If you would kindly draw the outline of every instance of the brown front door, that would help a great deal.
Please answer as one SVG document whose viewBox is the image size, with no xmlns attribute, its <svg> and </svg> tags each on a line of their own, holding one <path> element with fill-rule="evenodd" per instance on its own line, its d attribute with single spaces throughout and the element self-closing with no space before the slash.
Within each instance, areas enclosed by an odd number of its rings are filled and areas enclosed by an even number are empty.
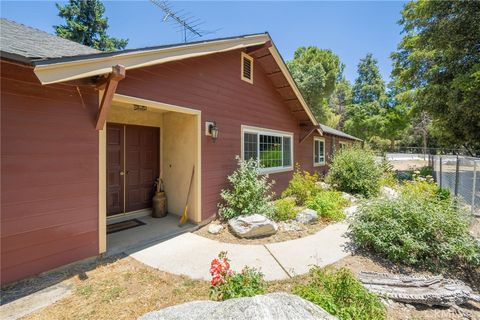
<svg viewBox="0 0 480 320">
<path fill-rule="evenodd" d="M 159 128 L 129 125 L 107 124 L 107 170 L 108 174 L 107 187 L 107 215 L 112 215 L 124 212 L 128 212 L 151 207 L 151 200 L 154 194 L 153 185 L 159 173 Z M 115 156 L 120 152 L 119 161 Z M 118 178 L 120 182 L 120 186 L 116 183 Z"/>
</svg>

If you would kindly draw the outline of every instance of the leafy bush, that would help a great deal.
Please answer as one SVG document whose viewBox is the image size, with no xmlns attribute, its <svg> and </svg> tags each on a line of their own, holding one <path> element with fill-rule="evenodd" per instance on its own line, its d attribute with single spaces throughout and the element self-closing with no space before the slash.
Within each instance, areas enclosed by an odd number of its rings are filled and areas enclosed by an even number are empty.
<svg viewBox="0 0 480 320">
<path fill-rule="evenodd" d="M 316 184 L 318 180 L 318 174 L 316 173 L 312 174 L 307 171 L 301 171 L 300 167 L 297 165 L 294 173 L 292 179 L 291 179 L 287 188 L 282 194 L 282 197 L 295 197 L 297 205 L 303 205 L 309 198 L 314 196 L 321 190 Z"/>
<path fill-rule="evenodd" d="M 333 158 L 327 179 L 329 183 L 336 186 L 341 190 L 350 193 L 359 194 L 368 197 L 376 195 L 380 187 L 380 181 L 383 171 L 381 165 L 376 163 L 374 155 L 372 151 L 358 147 L 353 147 L 337 151 Z"/>
<path fill-rule="evenodd" d="M 344 199 L 341 192 L 335 191 L 328 190 L 319 192 L 315 197 L 308 200 L 306 204 L 307 207 L 316 211 L 321 216 L 327 219 L 336 221 L 344 219 L 345 215 L 342 210 L 344 206 L 348 203 L 348 200 Z"/>
<path fill-rule="evenodd" d="M 263 274 L 256 270 L 257 269 L 245 266 L 239 274 L 231 270 L 229 260 L 226 252 L 221 252 L 216 260 L 215 258 L 211 263 L 210 273 L 212 277 L 210 291 L 210 298 L 217 301 L 243 297 L 251 297 L 258 294 L 262 294 L 266 292 L 266 283 Z"/>
<path fill-rule="evenodd" d="M 224 219 L 229 219 L 237 216 L 257 213 L 267 215 L 272 214 L 273 208 L 270 204 L 273 194 L 270 190 L 274 182 L 269 182 L 268 175 L 258 175 L 258 164 L 254 159 L 242 160 L 237 157 L 238 163 L 238 168 L 228 178 L 231 185 L 231 190 L 222 190 L 221 195 L 224 203 L 218 205 L 220 217 Z"/>
<path fill-rule="evenodd" d="M 458 267 L 471 268 L 480 265 L 480 249 L 468 232 L 470 219 L 470 214 L 455 201 L 449 194 L 427 181 L 416 180 L 407 183 L 401 188 L 399 198 L 392 200 L 381 198 L 374 200 L 360 208 L 357 216 L 351 227 L 353 237 L 356 244 L 363 248 L 369 249 L 394 262 L 399 262 L 409 265 L 426 267 L 433 270 Z"/>
<path fill-rule="evenodd" d="M 293 290 L 294 293 L 318 305 L 328 312 L 342 320 L 359 320 L 366 319 L 370 320 L 385 319 L 385 310 L 379 298 L 373 294 L 369 293 L 355 277 L 350 270 L 343 268 L 335 272 L 323 268 L 315 267 L 310 270 L 309 275 L 310 279 L 308 284 L 296 286 Z"/>
<path fill-rule="evenodd" d="M 274 204 L 274 209 L 271 218 L 276 221 L 283 221 L 290 220 L 295 218 L 297 213 L 298 213 L 298 209 L 296 207 L 296 203 L 295 198 L 291 197 L 286 197 L 288 198 L 284 198 L 276 200 Z"/>
</svg>

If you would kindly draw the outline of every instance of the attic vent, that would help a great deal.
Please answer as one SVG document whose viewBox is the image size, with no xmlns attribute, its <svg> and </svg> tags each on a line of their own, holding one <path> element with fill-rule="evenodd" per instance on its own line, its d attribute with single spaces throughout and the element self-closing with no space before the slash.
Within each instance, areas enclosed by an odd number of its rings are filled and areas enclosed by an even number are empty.
<svg viewBox="0 0 480 320">
<path fill-rule="evenodd" d="M 242 52 L 241 59 L 241 79 L 247 82 L 252 83 L 253 83 L 253 58 L 250 56 Z"/>
</svg>

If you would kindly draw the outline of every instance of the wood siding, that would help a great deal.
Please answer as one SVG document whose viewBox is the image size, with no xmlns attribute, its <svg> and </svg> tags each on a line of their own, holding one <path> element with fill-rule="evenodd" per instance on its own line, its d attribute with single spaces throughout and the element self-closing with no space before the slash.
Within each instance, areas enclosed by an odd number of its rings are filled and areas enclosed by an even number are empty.
<svg viewBox="0 0 480 320">
<path fill-rule="evenodd" d="M 33 73 L 31 68 L 3 61 L 1 65 L 1 282 L 4 284 L 81 259 L 98 254 L 98 133 L 94 128 L 94 122 L 98 105 L 98 96 L 93 90 L 83 88 L 79 92 L 75 86 L 57 85 L 41 86 Z"/>
<path fill-rule="evenodd" d="M 294 162 L 300 164 L 303 170 L 325 172 L 327 166 L 313 167 L 313 134 L 300 144 L 299 139 L 304 133 L 298 125 L 289 108 L 283 101 L 259 63 L 254 62 L 253 84 L 241 80 L 241 50 L 222 53 L 128 71 L 125 79 L 119 83 L 117 93 L 200 110 L 202 114 L 201 146 L 202 150 L 202 220 L 217 214 L 217 204 L 220 200 L 219 196 L 221 189 L 227 187 L 227 177 L 236 167 L 235 156 L 241 154 L 241 125 L 246 125 L 291 132 L 294 134 Z M 274 190 L 279 195 L 286 187 L 294 171 L 270 174 L 276 182 Z M 214 144 L 210 137 L 204 135 L 206 121 L 216 121 L 219 128 L 219 138 Z M 327 158 L 330 150 L 330 136 L 325 136 Z"/>
</svg>

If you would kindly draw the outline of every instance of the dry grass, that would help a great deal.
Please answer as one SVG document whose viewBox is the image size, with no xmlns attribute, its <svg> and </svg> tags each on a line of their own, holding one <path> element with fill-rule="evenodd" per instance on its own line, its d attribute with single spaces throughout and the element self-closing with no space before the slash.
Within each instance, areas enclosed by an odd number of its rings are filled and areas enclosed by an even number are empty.
<svg viewBox="0 0 480 320">
<path fill-rule="evenodd" d="M 209 283 L 205 281 L 192 280 L 187 277 L 174 275 L 156 270 L 140 263 L 131 258 L 127 257 L 105 265 L 100 266 L 86 273 L 87 279 L 81 280 L 78 276 L 65 281 L 73 283 L 75 288 L 72 295 L 42 310 L 27 317 L 26 319 L 134 319 L 145 313 L 173 305 L 195 300 L 203 300 L 208 299 Z"/>
<path fill-rule="evenodd" d="M 144 265 L 129 257 L 126 257 L 109 263 L 104 261 L 91 270 L 79 276 L 72 277 L 64 281 L 74 284 L 74 290 L 72 295 L 52 305 L 25 318 L 32 319 L 134 319 L 148 312 L 174 305 L 196 300 L 209 300 L 209 283 L 205 281 L 193 280 L 187 277 L 174 275 L 157 270 Z M 408 305 L 390 302 L 387 309 L 389 319 L 397 320 L 404 319 L 479 319 L 480 307 L 478 303 L 457 308 L 440 308 Z M 361 271 L 368 271 L 402 273 L 420 273 L 416 269 L 401 269 L 387 261 L 362 254 L 356 254 L 347 257 L 330 266 L 335 269 L 343 267 L 350 268 L 356 275 Z M 301 275 L 293 278 L 280 281 L 273 281 L 268 283 L 268 292 L 291 292 L 294 286 L 308 282 L 308 275 Z"/>
</svg>

